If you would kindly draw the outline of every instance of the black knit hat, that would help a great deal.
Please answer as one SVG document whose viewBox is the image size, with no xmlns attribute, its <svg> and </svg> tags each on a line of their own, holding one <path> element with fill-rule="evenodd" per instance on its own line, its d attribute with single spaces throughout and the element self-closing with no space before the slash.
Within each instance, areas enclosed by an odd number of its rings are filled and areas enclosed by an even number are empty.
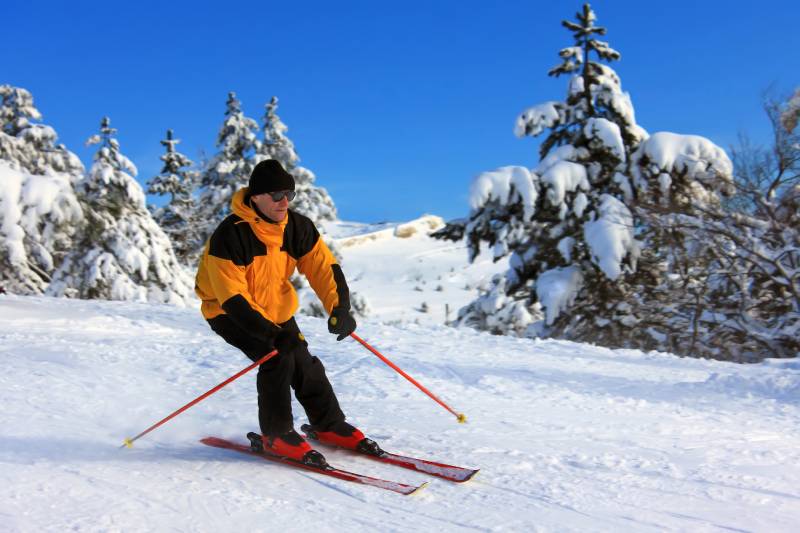
<svg viewBox="0 0 800 533">
<path fill-rule="evenodd" d="M 277 160 L 271 159 L 260 161 L 254 168 L 249 179 L 249 195 L 251 196 L 265 193 L 288 190 L 295 190 L 295 181 L 291 174 L 289 174 Z"/>
</svg>

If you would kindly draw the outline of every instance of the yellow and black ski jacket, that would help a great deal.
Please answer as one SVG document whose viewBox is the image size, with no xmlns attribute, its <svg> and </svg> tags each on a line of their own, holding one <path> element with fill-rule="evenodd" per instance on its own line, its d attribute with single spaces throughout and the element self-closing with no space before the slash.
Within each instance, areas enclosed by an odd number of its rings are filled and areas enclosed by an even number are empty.
<svg viewBox="0 0 800 533">
<path fill-rule="evenodd" d="M 208 321 L 225 313 L 238 325 L 254 337 L 267 339 L 276 332 L 275 324 L 281 324 L 291 319 L 298 306 L 298 295 L 289 280 L 296 267 L 307 279 L 328 313 L 337 307 L 350 308 L 349 291 L 341 268 L 309 218 L 289 210 L 286 218 L 278 223 L 266 219 L 249 204 L 248 188 L 243 188 L 234 195 L 231 203 L 232 213 L 219 225 L 206 244 L 196 277 L 196 293 L 202 301 L 201 312 Z"/>
</svg>

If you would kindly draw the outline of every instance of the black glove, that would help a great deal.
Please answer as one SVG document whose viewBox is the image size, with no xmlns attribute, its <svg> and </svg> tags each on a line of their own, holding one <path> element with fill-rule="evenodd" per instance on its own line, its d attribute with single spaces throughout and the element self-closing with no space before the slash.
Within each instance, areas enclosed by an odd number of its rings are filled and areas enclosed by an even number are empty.
<svg viewBox="0 0 800 533">
<path fill-rule="evenodd" d="M 271 321 L 264 319 L 263 323 L 255 324 L 250 324 L 255 327 L 258 327 L 259 331 L 258 338 L 261 340 L 274 342 L 275 337 L 283 330 L 279 326 Z M 244 329 L 249 331 L 248 329 L 233 317 L 236 322 Z"/>
<path fill-rule="evenodd" d="M 330 333 L 338 335 L 337 341 L 341 341 L 355 331 L 356 327 L 356 321 L 346 308 L 338 307 L 332 310 L 331 315 L 328 321 L 328 330 Z"/>
<path fill-rule="evenodd" d="M 273 342 L 274 348 L 278 350 L 279 354 L 291 353 L 300 343 L 300 333 L 285 329 L 279 332 L 274 338 Z"/>
</svg>

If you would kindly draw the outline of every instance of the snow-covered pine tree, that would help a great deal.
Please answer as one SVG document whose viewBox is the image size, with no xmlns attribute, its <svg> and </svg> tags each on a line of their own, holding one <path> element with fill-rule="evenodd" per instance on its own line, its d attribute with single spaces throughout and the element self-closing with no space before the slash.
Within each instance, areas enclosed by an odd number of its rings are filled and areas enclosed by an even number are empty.
<svg viewBox="0 0 800 533">
<path fill-rule="evenodd" d="M 524 265 L 520 253 L 524 253 L 530 236 L 542 232 L 542 224 L 534 220 L 534 210 L 539 200 L 540 184 L 537 176 L 524 167 L 511 166 L 480 174 L 472 183 L 470 197 L 472 209 L 464 230 L 471 262 L 481 253 L 482 241 L 488 242 L 495 262 L 511 253 L 511 264 L 519 268 L 510 268 L 505 275 L 496 275 L 488 286 L 481 287 L 482 296 L 460 310 L 455 322 L 499 334 L 513 333 L 519 335 L 540 333 L 528 331 L 529 327 L 542 318 L 541 307 L 538 302 L 532 301 L 529 292 L 532 282 L 524 278 Z"/>
<path fill-rule="evenodd" d="M 526 110 L 517 120 L 515 132 L 518 136 L 536 136 L 549 131 L 540 148 L 541 163 L 531 172 L 521 167 L 506 167 L 477 176 L 470 195 L 472 208 L 465 232 L 472 260 L 479 252 L 482 240 L 491 244 L 495 260 L 510 253 L 510 268 L 504 277 L 496 278 L 487 292 L 459 312 L 458 323 L 502 333 L 569 336 L 570 319 L 613 316 L 616 296 L 621 289 L 622 273 L 633 271 L 639 251 L 634 235 L 632 216 L 625 202 L 632 195 L 626 173 L 630 156 L 647 133 L 637 125 L 629 95 L 622 91 L 619 78 L 612 68 L 593 59 L 610 62 L 620 58 L 620 54 L 595 36 L 606 34 L 606 29 L 595 25 L 595 14 L 587 3 L 577 15 L 578 22 L 562 21 L 575 37 L 573 45 L 559 51 L 562 62 L 548 73 L 552 76 L 570 75 L 566 100 L 547 102 Z M 582 309 L 577 317 L 573 307 L 579 293 Z"/>
<path fill-rule="evenodd" d="M 97 299 L 128 300 L 170 303 L 182 305 L 192 294 L 192 280 L 188 273 L 177 261 L 169 239 L 152 217 L 146 207 L 144 191 L 134 178 L 137 172 L 132 162 L 120 152 L 120 146 L 106 116 L 101 123 L 100 134 L 90 137 L 88 144 L 100 144 L 89 173 L 76 185 L 86 218 L 80 239 L 55 273 L 47 291 L 49 295 Z"/>
<path fill-rule="evenodd" d="M 34 104 L 32 95 L 26 89 L 0 84 L 0 282 L 8 291 L 23 294 L 39 294 L 45 289 L 54 270 L 59 264 L 64 253 L 71 248 L 73 236 L 83 216 L 73 186 L 84 170 L 79 158 L 60 144 L 56 144 L 57 135 L 53 127 L 33 122 L 41 120 L 41 115 Z"/>
<path fill-rule="evenodd" d="M 219 151 L 205 166 L 201 176 L 201 190 L 198 205 L 198 219 L 203 221 L 203 225 L 198 227 L 200 234 L 200 245 L 193 255 L 198 257 L 206 241 L 217 226 L 230 212 L 230 203 L 234 193 L 242 187 L 246 186 L 255 163 L 254 155 L 259 143 L 257 139 L 258 125 L 256 121 L 245 116 L 241 108 L 241 103 L 234 92 L 229 92 L 226 104 L 225 118 L 218 134 L 217 143 Z"/>
<path fill-rule="evenodd" d="M 458 322 L 497 332 L 554 336 L 618 347 L 667 350 L 688 355 L 743 361 L 799 355 L 800 319 L 800 213 L 800 143 L 792 133 L 793 101 L 769 110 L 777 144 L 766 152 L 770 157 L 754 157 L 751 175 L 737 184 L 748 184 L 750 197 L 737 203 L 724 200 L 734 191 L 733 167 L 725 151 L 703 137 L 662 132 L 650 136 L 636 125 L 629 96 L 621 92 L 617 75 L 607 66 L 589 61 L 590 52 L 610 61 L 620 56 L 591 35 L 604 33 L 587 4 L 575 23 L 565 21 L 563 25 L 575 33 L 576 46 L 561 50 L 563 61 L 550 75 L 572 74 L 566 102 L 549 102 L 525 111 L 516 124 L 518 136 L 551 132 L 541 145 L 541 164 L 531 173 L 520 167 L 506 167 L 478 176 L 471 190 L 472 211 L 465 232 L 473 257 L 484 241 L 492 245 L 496 259 L 511 253 L 509 272 L 460 313 Z M 544 308 L 545 320 L 536 323 L 538 304 Z"/>
<path fill-rule="evenodd" d="M 57 134 L 52 127 L 30 121 L 41 121 L 41 114 L 35 107 L 32 96 L 27 90 L 7 85 L 0 85 L 0 121 L 3 133 L 17 140 L 17 143 L 5 142 L 0 143 L 0 158 L 16 162 L 27 171 L 33 174 L 43 175 L 54 172 L 77 176 L 83 172 L 84 168 L 78 157 L 61 144 L 57 144 Z"/>
<path fill-rule="evenodd" d="M 270 102 L 265 105 L 266 110 L 263 119 L 263 127 L 264 139 L 257 151 L 256 163 L 266 159 L 274 159 L 280 162 L 288 172 L 292 174 L 295 180 L 297 196 L 292 203 L 292 209 L 310 218 L 317 223 L 336 220 L 337 216 L 336 209 L 333 201 L 325 189 L 314 184 L 316 178 L 313 172 L 306 168 L 298 165 L 300 160 L 293 143 L 286 135 L 288 128 L 277 114 L 278 98 L 273 96 Z"/>
<path fill-rule="evenodd" d="M 274 159 L 280 162 L 288 172 L 293 170 L 299 161 L 299 157 L 296 152 L 293 143 L 286 135 L 288 128 L 277 114 L 278 102 L 278 98 L 274 95 L 265 106 L 265 113 L 263 117 L 263 129 L 264 139 L 257 152 L 257 158 L 259 161 L 269 159 Z"/>
<path fill-rule="evenodd" d="M 191 168 L 194 162 L 174 148 L 181 141 L 173 138 L 173 132 L 170 128 L 161 143 L 167 152 L 159 158 L 165 163 L 160 174 L 149 180 L 147 193 L 157 195 L 169 195 L 169 201 L 162 207 L 153 210 L 153 217 L 169 237 L 176 255 L 181 263 L 188 265 L 192 260 L 195 251 L 202 245 L 198 228 L 197 207 L 193 194 L 199 180 L 199 173 Z"/>
</svg>

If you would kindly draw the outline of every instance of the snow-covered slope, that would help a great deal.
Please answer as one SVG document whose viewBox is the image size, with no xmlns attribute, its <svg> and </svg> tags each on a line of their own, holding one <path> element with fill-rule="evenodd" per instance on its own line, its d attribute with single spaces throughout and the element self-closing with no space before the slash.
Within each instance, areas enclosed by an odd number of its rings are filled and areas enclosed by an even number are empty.
<svg viewBox="0 0 800 533">
<path fill-rule="evenodd" d="M 429 233 L 444 226 L 443 220 L 437 216 L 428 215 L 403 224 L 387 224 L 371 225 L 348 222 L 328 222 L 325 228 L 331 236 L 336 238 L 343 255 L 343 269 L 351 289 L 366 298 L 370 307 L 370 318 L 386 323 L 397 324 L 407 322 L 432 325 L 441 325 L 456 318 L 458 310 L 476 297 L 478 288 L 490 280 L 493 275 L 506 272 L 508 265 L 508 257 L 493 264 L 490 254 L 481 254 L 472 265 L 467 262 L 467 246 L 462 242 L 443 241 L 428 237 Z"/>
<path fill-rule="evenodd" d="M 360 321 L 358 333 L 468 418 L 464 425 L 350 339 L 337 343 L 320 319 L 299 317 L 314 353 L 322 358 L 348 417 L 389 449 L 482 469 L 477 478 L 462 486 L 339 452 L 326 452 L 330 462 L 355 471 L 405 482 L 432 481 L 425 490 L 409 498 L 205 447 L 197 441 L 208 434 L 237 439 L 256 427 L 255 374 L 249 374 L 137 442 L 132 450 L 117 448 L 130 437 L 247 365 L 249 361 L 210 332 L 197 310 L 155 305 L 0 295 L 0 406 L 0 531 L 466 531 L 630 531 L 701 530 L 796 531 L 800 518 L 800 363 L 794 359 L 747 366 L 567 343 L 500 337 L 413 320 L 433 315 L 408 311 L 407 288 L 422 271 L 425 288 L 460 274 L 475 284 L 481 275 L 448 262 L 445 243 L 415 239 L 378 238 L 345 248 L 345 271 L 355 288 L 367 295 L 377 318 Z M 444 291 L 410 292 L 429 301 Z M 299 407 L 295 411 L 298 425 L 305 420 Z M 366 228 L 351 226 L 351 238 Z"/>
</svg>

